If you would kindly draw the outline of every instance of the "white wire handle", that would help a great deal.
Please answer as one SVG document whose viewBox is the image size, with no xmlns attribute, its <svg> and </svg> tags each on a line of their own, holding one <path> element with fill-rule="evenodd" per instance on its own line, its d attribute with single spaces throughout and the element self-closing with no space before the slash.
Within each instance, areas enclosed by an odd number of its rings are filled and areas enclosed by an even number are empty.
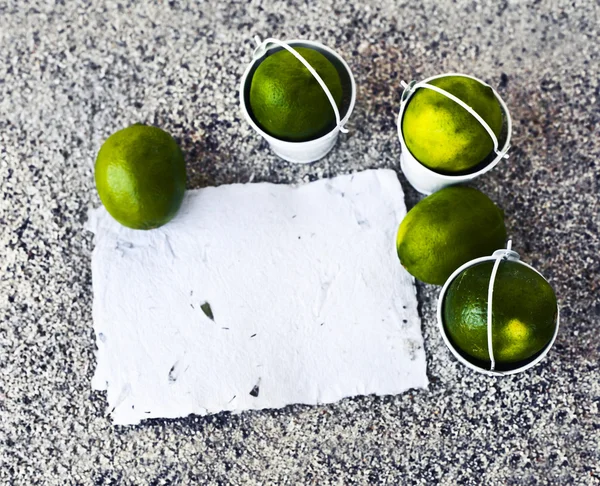
<svg viewBox="0 0 600 486">
<path fill-rule="evenodd" d="M 343 133 L 348 133 L 348 131 L 342 124 L 340 113 L 336 103 L 330 91 L 325 83 L 318 73 L 314 69 L 299 53 L 290 46 L 284 42 L 274 38 L 269 38 L 263 41 L 262 42 L 259 36 L 255 36 L 254 39 L 257 45 L 253 53 L 253 59 L 258 59 L 266 53 L 268 44 L 274 44 L 280 46 L 289 52 L 301 62 L 308 70 L 317 81 L 325 93 L 333 109 L 335 115 L 337 128 Z"/>
<path fill-rule="evenodd" d="M 494 132 L 484 119 L 472 108 L 462 100 L 450 93 L 438 87 L 425 82 L 413 83 L 408 84 L 403 81 L 401 81 L 404 91 L 402 97 L 402 104 L 406 103 L 410 92 L 419 88 L 424 88 L 432 90 L 450 99 L 461 106 L 475 118 L 483 127 L 487 132 L 492 140 L 495 153 L 502 158 L 509 159 L 508 151 L 511 146 L 507 146 L 504 150 L 500 151 L 498 140 Z"/>
<path fill-rule="evenodd" d="M 490 367 L 490 371 L 495 371 L 495 359 L 493 350 L 492 329 L 492 324 L 493 310 L 492 306 L 493 300 L 493 294 L 495 281 L 499 266 L 502 260 L 507 260 L 509 259 L 516 260 L 520 259 L 518 253 L 512 251 L 512 240 L 509 239 L 507 243 L 507 248 L 495 251 L 493 255 L 496 259 L 492 271 L 488 288 L 487 322 L 487 337 L 488 351 L 491 363 Z"/>
</svg>

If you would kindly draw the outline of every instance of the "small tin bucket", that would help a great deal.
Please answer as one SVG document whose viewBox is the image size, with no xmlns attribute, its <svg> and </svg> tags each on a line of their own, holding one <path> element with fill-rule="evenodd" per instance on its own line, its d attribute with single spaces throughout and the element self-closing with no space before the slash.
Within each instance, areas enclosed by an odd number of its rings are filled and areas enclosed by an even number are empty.
<svg viewBox="0 0 600 486">
<path fill-rule="evenodd" d="M 508 369 L 494 369 L 493 361 L 490 369 L 486 368 L 468 359 L 469 357 L 464 354 L 454 346 L 446 332 L 443 320 L 443 306 L 448 287 L 459 274 L 468 268 L 480 263 L 489 261 L 496 262 L 494 269 L 491 276 L 490 289 L 488 296 L 489 301 L 491 301 L 493 289 L 493 281 L 495 278 L 497 267 L 502 260 L 508 260 L 516 262 L 527 267 L 537 273 L 545 279 L 541 273 L 531 266 L 521 261 L 518 254 L 511 250 L 511 241 L 509 241 L 507 249 L 497 250 L 493 255 L 472 260 L 459 267 L 446 281 L 441 291 L 438 299 L 437 314 L 438 325 L 444 342 L 456 359 L 461 363 L 471 369 L 480 373 L 490 376 L 502 376 L 520 373 L 530 369 L 539 363 L 545 358 L 555 342 L 558 333 L 560 321 L 560 310 L 557 306 L 557 315 L 555 331 L 549 343 L 543 349 L 527 360 L 516 363 L 514 368 L 506 367 Z M 488 346 L 491 346 L 491 329 L 488 332 Z M 491 313 L 488 313 L 488 327 L 491 320 Z"/>
<path fill-rule="evenodd" d="M 495 90 L 493 91 L 502 108 L 504 115 L 504 120 L 501 140 L 497 140 L 494 134 L 484 121 L 466 104 L 443 90 L 434 89 L 442 94 L 449 97 L 473 114 L 489 133 L 495 144 L 495 156 L 491 156 L 475 167 L 472 171 L 457 175 L 442 174 L 428 168 L 417 160 L 406 146 L 402 131 L 402 119 L 409 100 L 420 87 L 431 87 L 427 82 L 440 78 L 450 76 L 458 76 L 471 78 L 487 86 L 487 84 L 475 77 L 458 73 L 448 73 L 428 78 L 419 83 L 413 82 L 407 84 L 403 82 L 404 89 L 401 100 L 401 104 L 397 122 L 397 127 L 401 148 L 401 168 L 408 181 L 418 192 L 428 195 L 441 189 L 456 184 L 465 183 L 489 171 L 498 164 L 501 159 L 508 157 L 507 153 L 509 148 L 512 129 L 512 122 L 508 108 L 505 103 Z"/>
<path fill-rule="evenodd" d="M 348 65 L 335 51 L 319 43 L 305 40 L 292 40 L 284 43 L 276 39 L 268 39 L 262 42 L 257 38 L 258 46 L 254 53 L 253 59 L 245 71 L 240 84 L 240 104 L 243 115 L 254 130 L 268 142 L 275 154 L 287 161 L 295 163 L 309 163 L 319 160 L 332 150 L 340 132 L 348 132 L 344 127 L 351 114 L 355 104 L 356 96 L 356 87 L 354 78 Z M 253 75 L 259 64 L 270 54 L 291 46 L 304 47 L 313 49 L 324 55 L 335 67 L 339 73 L 343 91 L 342 105 L 339 110 L 333 101 L 332 105 L 336 116 L 336 126 L 330 131 L 317 139 L 301 142 L 293 142 L 281 140 L 268 134 L 258 126 L 251 112 L 249 100 L 250 86 Z M 321 84 L 331 101 L 333 100 L 327 88 Z M 321 82 L 317 75 L 317 80 Z"/>
</svg>

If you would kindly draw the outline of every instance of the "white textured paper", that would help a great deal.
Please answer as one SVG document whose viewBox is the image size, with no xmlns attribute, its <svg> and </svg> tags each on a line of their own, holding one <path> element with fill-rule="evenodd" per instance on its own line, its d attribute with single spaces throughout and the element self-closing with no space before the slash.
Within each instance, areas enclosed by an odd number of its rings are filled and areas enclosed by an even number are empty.
<svg viewBox="0 0 600 486">
<path fill-rule="evenodd" d="M 282 407 L 293 403 L 316 404 L 333 402 L 349 396 L 367 394 L 396 394 L 410 388 L 427 387 L 426 366 L 413 280 L 399 264 L 395 250 L 396 230 L 405 213 L 402 189 L 393 170 L 376 170 L 322 180 L 297 187 L 264 183 L 231 185 L 188 191 L 177 217 L 164 227 L 149 231 L 135 231 L 117 224 L 102 207 L 91 212 L 88 228 L 96 234 L 92 263 L 94 299 L 93 316 L 98 349 L 93 388 L 107 391 L 108 408 L 115 424 L 134 424 L 146 418 Z M 208 301 L 215 320 L 209 319 L 200 306 Z"/>
</svg>

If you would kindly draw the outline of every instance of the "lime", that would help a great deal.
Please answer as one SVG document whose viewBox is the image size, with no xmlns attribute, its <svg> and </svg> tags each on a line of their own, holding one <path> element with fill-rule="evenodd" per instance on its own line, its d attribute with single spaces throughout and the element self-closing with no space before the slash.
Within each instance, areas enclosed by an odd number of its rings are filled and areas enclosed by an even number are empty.
<svg viewBox="0 0 600 486">
<path fill-rule="evenodd" d="M 267 57 L 257 68 L 252 78 L 250 90 L 250 106 L 253 114 L 260 127 L 270 135 L 279 139 L 298 142 L 315 139 L 329 132 L 335 125 L 335 115 L 330 102 L 322 87 L 306 67 L 292 54 L 286 50 L 281 50 Z M 310 48 L 296 47 L 294 48 L 315 70 L 326 84 L 339 108 L 342 100 L 342 89 L 340 77 L 334 65 L 321 53 Z"/>
<path fill-rule="evenodd" d="M 557 322 L 557 302 L 555 294 L 549 283 L 538 273 L 522 264 L 512 261 L 502 261 L 499 266 L 494 285 L 492 305 L 492 343 L 495 361 L 500 364 L 516 363 L 530 358 L 546 347 L 551 340 L 555 331 Z M 478 360 L 489 361 L 487 330 L 488 289 L 494 261 L 488 261 L 471 266 L 459 274 L 448 287 L 443 306 L 443 320 L 448 335 L 455 346 L 469 356 Z"/>
<path fill-rule="evenodd" d="M 136 229 L 152 229 L 163 225 L 173 218 L 180 206 L 184 195 L 186 179 L 186 170 L 183 155 L 175 140 L 166 132 L 156 127 L 136 124 L 112 134 L 103 144 L 98 154 L 95 164 L 95 180 L 98 193 L 103 204 L 107 210 L 117 221 L 125 226 Z"/>
<path fill-rule="evenodd" d="M 453 100 L 431 89 L 419 88 L 410 99 L 403 116 L 402 130 L 406 145 L 415 158 L 428 168 L 438 172 L 455 173 L 471 169 L 483 161 L 493 151 L 493 143 L 489 134 L 475 117 Z M 447 76 L 427 82 L 442 89 L 462 100 L 485 120 L 498 138 L 503 124 L 502 109 L 492 89 L 476 80 L 462 76 Z"/>
<path fill-rule="evenodd" d="M 418 279 L 428 283 L 442 285 L 453 272 L 464 263 L 478 257 L 489 255 L 505 245 L 506 233 L 502 211 L 484 194 L 473 188 L 462 186 L 451 186 L 435 193 L 418 202 L 407 214 L 399 226 L 396 243 L 399 259 L 408 272 Z"/>
</svg>

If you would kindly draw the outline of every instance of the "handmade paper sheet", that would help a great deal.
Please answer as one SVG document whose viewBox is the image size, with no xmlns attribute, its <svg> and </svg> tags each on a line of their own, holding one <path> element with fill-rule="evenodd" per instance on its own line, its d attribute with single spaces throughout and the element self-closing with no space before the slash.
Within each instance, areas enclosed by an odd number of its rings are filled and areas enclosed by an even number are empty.
<svg viewBox="0 0 600 486">
<path fill-rule="evenodd" d="M 93 315 L 98 349 L 93 388 L 107 391 L 108 410 L 115 424 L 138 424 L 142 419 L 280 407 L 296 403 L 311 404 L 330 403 L 350 396 L 366 394 L 397 394 L 410 388 L 427 387 L 426 366 L 413 278 L 400 266 L 395 250 L 395 232 L 406 211 L 402 189 L 394 171 L 374 170 L 314 182 L 296 187 L 266 183 L 238 184 L 188 191 L 178 215 L 169 224 L 152 231 L 131 230 L 120 225 L 102 208 L 91 211 L 88 228 L 95 233 L 92 267 L 94 296 Z"/>
</svg>

